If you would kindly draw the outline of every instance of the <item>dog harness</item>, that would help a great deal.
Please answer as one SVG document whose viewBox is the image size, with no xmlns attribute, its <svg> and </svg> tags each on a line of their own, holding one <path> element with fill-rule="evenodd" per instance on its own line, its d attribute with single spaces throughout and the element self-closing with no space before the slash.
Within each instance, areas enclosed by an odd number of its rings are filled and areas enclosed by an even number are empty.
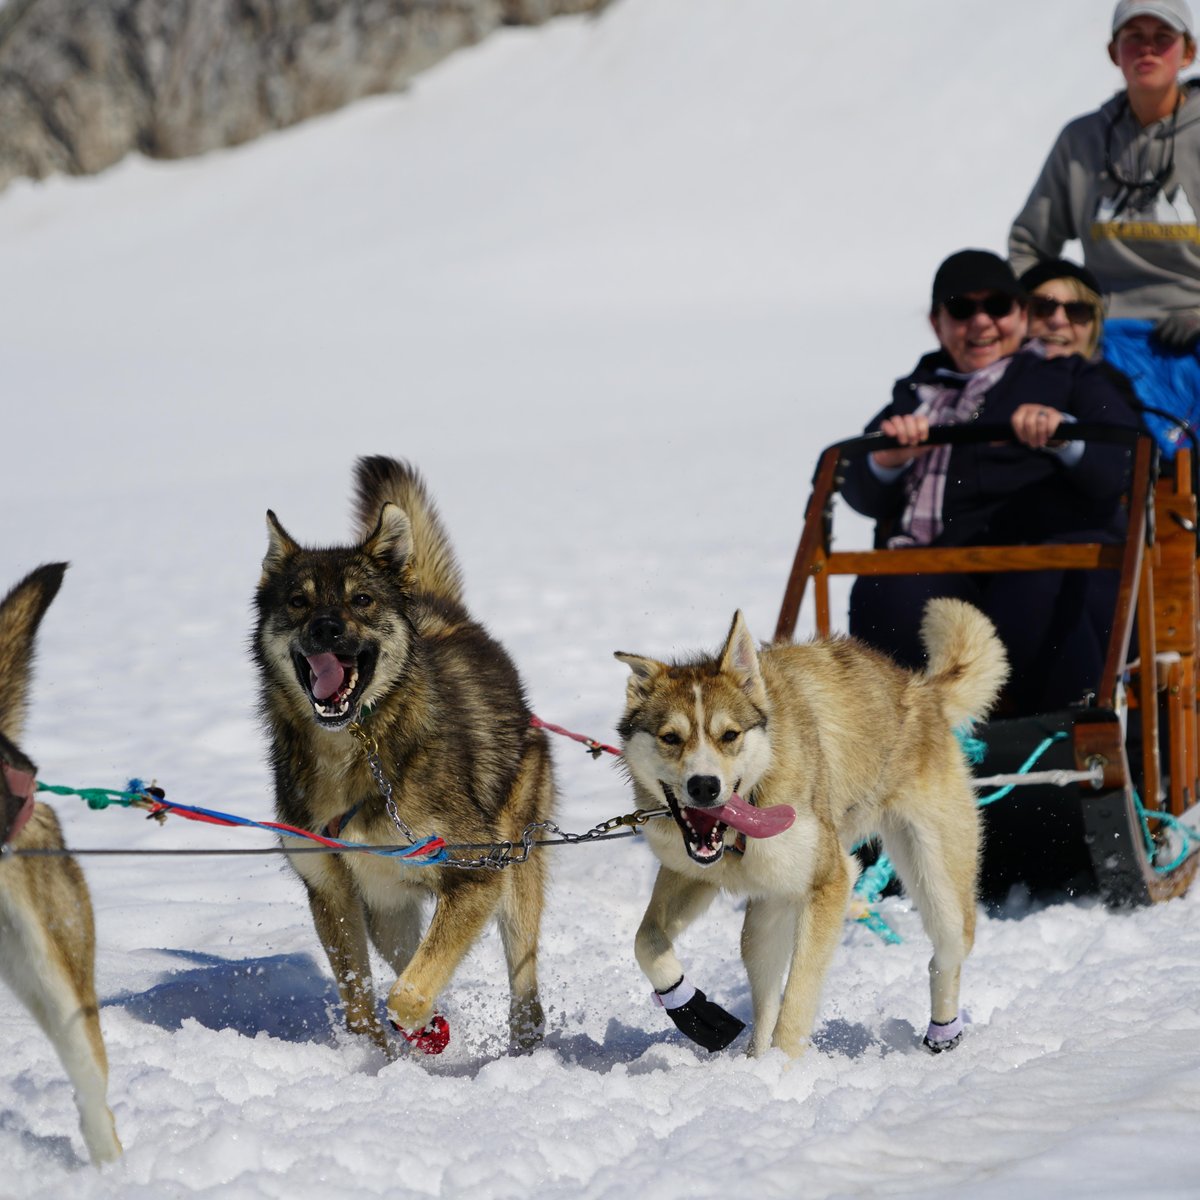
<svg viewBox="0 0 1200 1200">
<path fill-rule="evenodd" d="M 11 796 L 22 802 L 3 838 L 3 844 L 7 845 L 17 837 L 33 813 L 34 805 L 35 779 L 32 773 L 21 771 L 6 764 L 2 764 L 4 779 Z"/>
<path fill-rule="evenodd" d="M 362 806 L 362 802 L 359 802 L 343 813 L 331 820 L 320 832 L 323 837 L 337 839 L 345 828 L 353 819 Z"/>
</svg>

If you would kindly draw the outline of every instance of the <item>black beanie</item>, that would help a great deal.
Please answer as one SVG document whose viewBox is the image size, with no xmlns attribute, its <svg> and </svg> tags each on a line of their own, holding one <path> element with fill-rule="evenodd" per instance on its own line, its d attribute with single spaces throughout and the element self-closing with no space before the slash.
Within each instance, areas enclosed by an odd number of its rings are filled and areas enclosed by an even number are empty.
<svg viewBox="0 0 1200 1200">
<path fill-rule="evenodd" d="M 934 309 L 951 297 L 979 291 L 993 291 L 1021 298 L 1025 293 L 1008 263 L 992 252 L 968 248 L 951 255 L 939 267 L 933 281 L 932 302 Z"/>
<path fill-rule="evenodd" d="M 1032 292 L 1036 287 L 1048 281 L 1070 277 L 1076 279 L 1098 296 L 1102 294 L 1100 286 L 1094 275 L 1083 266 L 1062 258 L 1042 260 L 1021 274 L 1019 284 L 1028 292 Z"/>
</svg>

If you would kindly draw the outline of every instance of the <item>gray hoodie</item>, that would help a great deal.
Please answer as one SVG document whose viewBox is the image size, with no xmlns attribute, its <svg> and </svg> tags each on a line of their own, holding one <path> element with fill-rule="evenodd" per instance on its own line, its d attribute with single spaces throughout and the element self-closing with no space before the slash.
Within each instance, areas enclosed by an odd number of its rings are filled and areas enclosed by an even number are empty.
<svg viewBox="0 0 1200 1200">
<path fill-rule="evenodd" d="M 1185 100 L 1176 115 L 1142 128 L 1130 110 L 1123 90 L 1094 112 L 1074 120 L 1062 130 L 1024 207 L 1010 230 L 1009 257 L 1018 275 L 1041 259 L 1058 257 L 1066 241 L 1080 239 L 1085 263 L 1110 299 L 1109 317 L 1157 319 L 1168 310 L 1200 306 L 1200 79 L 1185 82 Z M 1160 172 L 1165 175 L 1162 188 L 1140 189 L 1128 183 L 1151 180 Z M 1173 119 L 1173 169 L 1166 171 L 1171 158 Z"/>
</svg>

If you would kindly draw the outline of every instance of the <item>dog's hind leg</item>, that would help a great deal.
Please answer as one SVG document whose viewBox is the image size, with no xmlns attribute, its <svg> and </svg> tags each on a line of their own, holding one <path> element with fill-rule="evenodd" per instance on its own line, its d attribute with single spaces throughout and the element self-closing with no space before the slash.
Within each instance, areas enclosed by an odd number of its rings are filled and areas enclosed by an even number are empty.
<svg viewBox="0 0 1200 1200">
<path fill-rule="evenodd" d="M 519 1050 L 531 1050 L 543 1037 L 545 1021 L 538 993 L 537 966 L 539 931 L 544 897 L 545 869 L 541 858 L 533 856 L 528 861 L 508 867 L 508 886 L 498 912 L 498 923 L 506 960 L 510 985 L 510 1036 L 513 1047 Z"/>
<path fill-rule="evenodd" d="M 976 916 L 976 885 L 980 847 L 979 819 L 973 796 L 963 795 L 958 813 L 949 819 L 902 823 L 896 821 L 883 831 L 885 848 L 917 909 L 934 951 L 929 965 L 931 1012 L 931 1025 L 924 1042 L 934 1051 L 951 1048 L 961 1036 L 960 997 L 961 968 L 973 945 Z"/>
<path fill-rule="evenodd" d="M 794 953 L 772 1042 L 791 1057 L 798 1057 L 804 1050 L 814 1027 L 823 984 L 843 929 L 855 872 L 848 857 L 839 847 L 829 860 L 829 871 L 823 878 L 815 881 L 799 910 L 795 925 Z"/>
<path fill-rule="evenodd" d="M 753 899 L 748 902 L 741 937 L 741 950 L 750 985 L 754 1019 L 749 1055 L 758 1057 L 770 1048 L 780 1012 L 784 977 L 795 951 L 796 941 L 797 903 L 794 897 L 773 896 Z"/>
<path fill-rule="evenodd" d="M 94 933 L 92 910 L 83 879 L 75 863 L 65 860 L 46 860 L 36 864 L 41 877 L 35 885 L 24 877 L 18 882 L 15 872 L 28 869 L 28 862 L 7 864 L 0 869 L 11 874 L 8 883 L 9 894 L 0 899 L 0 942 L 3 946 L 2 974 L 51 1041 L 73 1087 L 83 1138 L 93 1163 L 113 1162 L 123 1151 L 107 1101 L 108 1065 L 100 1027 L 94 983 Z M 14 905 L 8 897 L 19 889 L 23 902 Z M 60 901 L 51 907 L 43 902 L 56 893 Z"/>
</svg>

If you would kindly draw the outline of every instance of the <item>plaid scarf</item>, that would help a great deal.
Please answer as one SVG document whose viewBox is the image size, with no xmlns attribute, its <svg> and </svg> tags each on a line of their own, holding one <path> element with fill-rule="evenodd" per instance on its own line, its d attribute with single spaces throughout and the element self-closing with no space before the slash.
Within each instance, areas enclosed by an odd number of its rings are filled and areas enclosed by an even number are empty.
<svg viewBox="0 0 1200 1200">
<path fill-rule="evenodd" d="M 888 539 L 888 548 L 931 545 L 943 531 L 942 511 L 951 451 L 950 445 L 939 445 L 914 461 L 905 478 L 906 506 L 898 524 L 899 532 Z M 920 402 L 914 414 L 927 416 L 931 426 L 965 423 L 977 417 L 985 402 L 989 391 L 1003 376 L 1013 359 L 1009 356 L 965 376 L 942 368 L 936 374 L 939 381 L 919 384 L 916 389 Z M 1019 352 L 1039 352 L 1031 342 Z"/>
</svg>

